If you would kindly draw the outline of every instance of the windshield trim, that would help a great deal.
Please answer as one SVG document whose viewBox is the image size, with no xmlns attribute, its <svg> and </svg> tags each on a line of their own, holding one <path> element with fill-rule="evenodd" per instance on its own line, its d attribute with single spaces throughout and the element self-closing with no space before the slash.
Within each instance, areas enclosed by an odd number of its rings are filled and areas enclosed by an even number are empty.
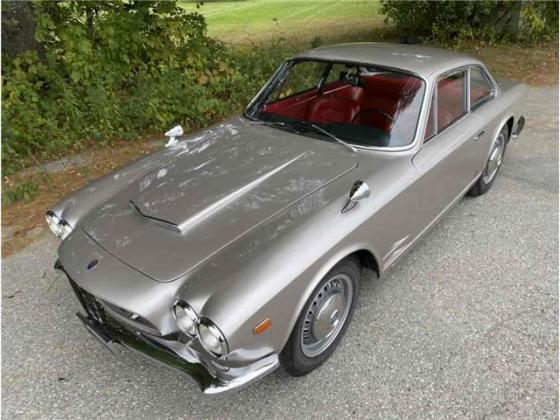
<svg viewBox="0 0 560 420">
<path fill-rule="evenodd" d="M 243 115 L 248 119 L 254 121 L 261 121 L 253 115 L 268 95 L 280 77 L 294 65 L 300 62 L 310 61 L 331 64 L 346 64 L 367 67 L 374 67 L 383 70 L 390 71 L 415 77 L 422 81 L 424 90 L 413 138 L 411 142 L 403 146 L 367 146 L 354 143 L 349 139 L 345 139 L 346 142 L 358 149 L 377 151 L 387 151 L 396 152 L 409 150 L 417 146 L 422 136 L 421 130 L 426 116 L 426 105 L 429 99 L 428 94 L 430 86 L 430 80 L 426 77 L 417 73 L 394 67 L 381 65 L 371 62 L 366 62 L 346 60 L 332 60 L 320 58 L 302 57 L 298 57 L 289 59 L 282 63 L 277 69 L 273 75 L 265 84 L 244 110 Z M 323 74 L 322 78 L 326 75 Z"/>
</svg>

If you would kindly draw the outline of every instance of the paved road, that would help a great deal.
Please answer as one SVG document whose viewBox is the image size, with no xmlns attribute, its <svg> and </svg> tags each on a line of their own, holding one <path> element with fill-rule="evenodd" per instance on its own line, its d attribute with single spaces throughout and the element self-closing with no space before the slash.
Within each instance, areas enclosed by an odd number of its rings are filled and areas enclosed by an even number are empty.
<svg viewBox="0 0 560 420">
<path fill-rule="evenodd" d="M 279 371 L 239 393 L 205 398 L 188 378 L 123 350 L 126 359 L 115 358 L 87 334 L 74 315 L 79 308 L 67 282 L 50 268 L 55 258 L 56 241 L 48 238 L 3 261 L 2 271 L 2 406 L 4 418 L 164 418 L 265 417 L 286 418 L 315 417 L 460 417 L 557 418 L 558 346 L 558 88 L 532 89 L 528 97 L 528 122 L 525 133 L 510 145 L 505 165 L 492 190 L 481 198 L 464 198 L 385 279 L 365 281 L 356 315 L 345 339 L 330 361 L 306 378 L 291 378 Z"/>
</svg>

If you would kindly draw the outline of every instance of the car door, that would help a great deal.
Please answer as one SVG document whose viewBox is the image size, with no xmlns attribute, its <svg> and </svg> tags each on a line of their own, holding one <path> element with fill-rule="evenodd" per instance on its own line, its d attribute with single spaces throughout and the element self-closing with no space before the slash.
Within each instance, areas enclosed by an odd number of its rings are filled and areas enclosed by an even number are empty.
<svg viewBox="0 0 560 420">
<path fill-rule="evenodd" d="M 413 163 L 419 174 L 416 187 L 419 193 L 419 221 L 421 227 L 427 227 L 457 199 L 464 193 L 480 173 L 481 167 L 477 163 L 484 147 L 480 141 L 481 124 L 479 117 L 469 112 L 468 80 L 468 67 L 462 67 L 441 75 L 434 84 L 428 120 L 426 126 L 423 145 L 420 150 L 413 158 Z"/>
<path fill-rule="evenodd" d="M 469 104 L 471 115 L 477 117 L 479 125 L 478 136 L 478 144 L 476 160 L 477 168 L 481 170 L 485 167 L 487 161 L 495 131 L 503 118 L 503 110 L 494 100 L 497 94 L 497 88 L 485 69 L 477 65 L 469 68 Z"/>
</svg>

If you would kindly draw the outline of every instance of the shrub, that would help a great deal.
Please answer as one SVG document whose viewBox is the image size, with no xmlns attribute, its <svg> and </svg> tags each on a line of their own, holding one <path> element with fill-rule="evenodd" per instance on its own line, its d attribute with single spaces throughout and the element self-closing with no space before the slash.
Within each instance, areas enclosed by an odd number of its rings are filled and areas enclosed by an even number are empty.
<svg viewBox="0 0 560 420">
<path fill-rule="evenodd" d="M 476 40 L 489 42 L 513 39 L 532 42 L 557 36 L 558 32 L 558 2 L 484 0 L 486 1 L 417 1 L 407 2 L 396 0 L 381 0 L 381 12 L 386 15 L 386 19 L 394 21 L 401 32 L 405 35 L 424 36 L 443 43 L 454 43 L 466 40 Z"/>
<path fill-rule="evenodd" d="M 35 51 L 28 51 L 15 57 L 3 56 L 2 125 L 2 159 L 4 174 L 9 173 L 25 165 L 30 155 L 48 156 L 87 141 L 106 141 L 116 138 L 134 138 L 139 132 L 147 130 L 164 130 L 177 121 L 189 131 L 241 110 L 283 57 L 281 48 L 272 48 L 264 53 L 251 48 L 234 51 L 207 37 L 205 21 L 200 14 L 186 12 L 174 2 L 165 1 L 55 2 L 34 2 L 37 28 L 36 36 L 46 54 L 41 59 Z"/>
<path fill-rule="evenodd" d="M 32 181 L 26 181 L 17 184 L 13 187 L 2 192 L 2 205 L 7 205 L 12 204 L 18 202 L 28 202 L 34 199 L 39 193 L 39 185 Z"/>
</svg>

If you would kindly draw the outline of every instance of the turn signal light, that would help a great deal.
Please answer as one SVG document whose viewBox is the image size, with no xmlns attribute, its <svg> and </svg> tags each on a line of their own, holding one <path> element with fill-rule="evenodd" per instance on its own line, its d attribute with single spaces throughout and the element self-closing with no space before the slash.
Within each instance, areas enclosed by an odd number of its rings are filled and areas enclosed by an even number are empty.
<svg viewBox="0 0 560 420">
<path fill-rule="evenodd" d="M 272 322 L 270 318 L 267 318 L 261 322 L 256 326 L 254 330 L 254 334 L 257 335 L 264 333 L 267 330 L 272 326 Z"/>
</svg>

